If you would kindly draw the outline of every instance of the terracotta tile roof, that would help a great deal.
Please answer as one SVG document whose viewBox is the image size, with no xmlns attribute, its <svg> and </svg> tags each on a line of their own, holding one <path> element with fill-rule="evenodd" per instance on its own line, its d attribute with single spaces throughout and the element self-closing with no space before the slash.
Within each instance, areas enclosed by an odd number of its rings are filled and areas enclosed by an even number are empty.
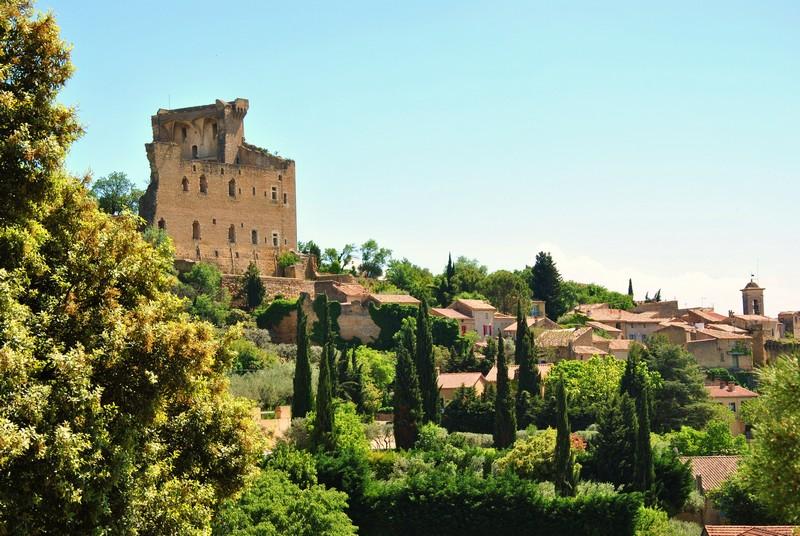
<svg viewBox="0 0 800 536">
<path fill-rule="evenodd" d="M 503 333 L 516 334 L 517 329 L 517 325 L 516 321 L 503 328 Z M 539 320 L 534 317 L 526 317 L 526 323 L 530 329 L 536 326 Z M 498 314 L 494 317 L 497 318 Z"/>
<path fill-rule="evenodd" d="M 557 329 L 544 331 L 535 339 L 535 343 L 544 347 L 564 347 L 568 346 L 570 342 L 593 328 L 587 327 L 583 327 L 581 328 Z"/>
<path fill-rule="evenodd" d="M 634 313 L 619 309 L 604 308 L 606 309 L 592 309 L 586 312 L 587 316 L 592 320 L 604 323 L 626 322 L 645 323 L 660 323 L 667 319 L 650 316 L 655 312 L 641 313 Z"/>
<path fill-rule="evenodd" d="M 623 331 L 613 326 L 596 321 L 587 321 L 586 325 L 596 329 L 602 330 L 607 332 L 611 334 L 618 334 Z"/>
<path fill-rule="evenodd" d="M 480 372 L 463 372 L 461 373 L 440 373 L 438 376 L 438 387 L 441 389 L 456 389 L 462 386 L 469 387 L 473 387 L 484 378 Z"/>
<path fill-rule="evenodd" d="M 701 492 L 706 492 L 719 487 L 736 472 L 741 456 L 692 456 L 688 457 L 679 457 L 684 462 L 688 461 L 692 469 L 692 473 L 696 480 L 699 475 L 702 487 Z"/>
<path fill-rule="evenodd" d="M 380 304 L 390 303 L 416 305 L 420 304 L 420 301 L 412 296 L 401 294 L 369 294 L 369 298 Z"/>
<path fill-rule="evenodd" d="M 796 527 L 792 526 L 748 526 L 726 525 L 705 525 L 702 535 L 713 536 L 792 536 Z"/>
<path fill-rule="evenodd" d="M 792 316 L 796 314 L 800 313 L 800 311 L 783 311 L 778 314 L 779 317 L 784 316 Z"/>
<path fill-rule="evenodd" d="M 699 328 L 697 332 L 717 339 L 740 340 L 749 340 L 752 338 L 746 335 L 730 332 L 723 330 L 713 329 L 709 329 Z"/>
<path fill-rule="evenodd" d="M 705 387 L 709 395 L 712 399 L 725 398 L 754 398 L 759 396 L 758 394 L 743 387 L 738 385 L 729 386 L 707 385 Z"/>
<path fill-rule="evenodd" d="M 454 309 L 442 308 L 431 308 L 430 311 L 432 315 L 445 317 L 460 320 L 467 320 L 471 318 L 467 316 Z"/>
<path fill-rule="evenodd" d="M 580 355 L 590 355 L 588 356 L 597 355 L 607 355 L 607 352 L 598 348 L 594 346 L 577 345 L 572 348 L 573 353 Z"/>
<path fill-rule="evenodd" d="M 731 333 L 747 334 L 748 332 L 746 330 L 727 324 L 708 324 L 705 329 L 710 329 L 728 332 Z"/>
<path fill-rule="evenodd" d="M 367 294 L 366 290 L 363 286 L 359 284 L 345 283 L 334 283 L 333 287 L 347 296 L 363 296 Z"/>
<path fill-rule="evenodd" d="M 538 363 L 537 366 L 541 379 L 545 379 L 548 375 L 553 365 L 552 363 Z M 495 364 L 486 374 L 485 379 L 488 383 L 496 383 L 497 379 L 497 368 Z M 518 373 L 519 365 L 508 365 L 508 375 L 510 381 L 516 378 Z"/>
<path fill-rule="evenodd" d="M 727 319 L 728 317 L 724 315 L 718 313 L 712 310 L 696 309 L 690 309 L 688 312 L 702 319 L 707 322 L 712 323 L 721 322 Z"/>
<path fill-rule="evenodd" d="M 626 339 L 617 339 L 609 341 L 609 350 L 629 350 L 631 345 L 633 341 Z"/>
<path fill-rule="evenodd" d="M 761 315 L 751 315 L 737 314 L 733 317 L 747 321 L 754 322 L 774 322 L 775 319 Z"/>
<path fill-rule="evenodd" d="M 473 299 L 459 299 L 455 301 L 460 303 L 472 310 L 496 310 L 496 308 L 490 304 L 481 300 Z"/>
</svg>

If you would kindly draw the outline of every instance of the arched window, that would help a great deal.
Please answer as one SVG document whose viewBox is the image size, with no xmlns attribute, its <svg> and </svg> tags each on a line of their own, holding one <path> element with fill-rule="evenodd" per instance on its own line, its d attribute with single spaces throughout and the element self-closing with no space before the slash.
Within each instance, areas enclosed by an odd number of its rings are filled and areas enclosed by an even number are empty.
<svg viewBox="0 0 800 536">
<path fill-rule="evenodd" d="M 236 232 L 235 227 L 232 223 L 229 227 L 228 234 L 228 239 L 230 243 L 235 243 L 236 241 Z"/>
<path fill-rule="evenodd" d="M 207 194 L 208 190 L 208 184 L 205 175 L 201 175 L 200 178 L 199 185 L 200 189 L 200 193 Z"/>
<path fill-rule="evenodd" d="M 200 240 L 201 238 L 200 226 L 199 222 L 195 220 L 192 225 L 192 238 L 195 240 Z"/>
<path fill-rule="evenodd" d="M 198 149 L 197 145 L 193 145 L 191 151 L 192 149 L 192 158 L 195 159 L 198 157 Z"/>
<path fill-rule="evenodd" d="M 163 230 L 167 229 L 166 228 L 166 226 L 164 218 L 160 218 L 158 222 L 158 229 Z"/>
<path fill-rule="evenodd" d="M 251 233 L 251 240 L 252 244 L 257 245 L 258 243 L 258 235 L 257 230 L 252 230 Z"/>
<path fill-rule="evenodd" d="M 229 194 L 230 197 L 235 197 L 236 195 L 236 183 L 234 179 L 231 179 L 228 184 Z"/>
<path fill-rule="evenodd" d="M 182 180 L 182 188 L 184 192 L 188 192 L 189 190 L 189 182 L 187 178 L 187 177 L 184 176 Z"/>
</svg>

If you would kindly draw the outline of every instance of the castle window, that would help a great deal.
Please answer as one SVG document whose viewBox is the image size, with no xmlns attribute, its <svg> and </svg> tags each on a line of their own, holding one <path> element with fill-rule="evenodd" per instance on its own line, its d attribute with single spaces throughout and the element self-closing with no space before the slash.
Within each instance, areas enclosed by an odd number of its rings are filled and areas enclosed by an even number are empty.
<svg viewBox="0 0 800 536">
<path fill-rule="evenodd" d="M 197 145 L 193 145 L 192 148 L 192 158 L 195 159 L 198 157 L 198 149 Z"/>
<path fill-rule="evenodd" d="M 228 240 L 231 244 L 236 242 L 236 234 L 235 227 L 232 223 L 229 227 L 228 234 Z"/>
<path fill-rule="evenodd" d="M 241 194 L 241 188 L 238 189 L 238 194 L 242 195 Z"/>
<path fill-rule="evenodd" d="M 239 258 L 239 252 L 236 252 L 235 255 L 236 258 Z"/>
<path fill-rule="evenodd" d="M 187 129 L 186 127 L 182 127 L 181 131 L 182 133 L 182 141 L 185 141 L 187 138 Z"/>
<path fill-rule="evenodd" d="M 220 174 L 223 175 L 224 175 L 224 168 L 220 168 Z"/>
<path fill-rule="evenodd" d="M 279 246 L 279 237 L 277 232 L 273 232 L 272 235 L 272 245 L 276 247 Z"/>
<path fill-rule="evenodd" d="M 199 246 L 197 246 L 196 249 L 196 259 L 199 260 L 201 259 L 201 254 Z"/>
<path fill-rule="evenodd" d="M 208 190 L 208 184 L 205 175 L 201 175 L 200 178 L 199 185 L 200 189 L 200 193 L 207 194 Z"/>
<path fill-rule="evenodd" d="M 214 250 L 214 253 L 215 257 L 219 257 L 219 253 L 218 250 Z"/>
<path fill-rule="evenodd" d="M 194 164 L 192 167 L 192 171 L 195 172 L 196 172 L 196 167 Z"/>
<path fill-rule="evenodd" d="M 212 219 L 212 224 L 216 225 L 217 222 L 215 218 Z"/>
<path fill-rule="evenodd" d="M 288 245 L 288 239 L 284 239 L 284 244 L 287 245 Z"/>
<path fill-rule="evenodd" d="M 277 188 L 278 187 L 274 186 L 272 187 L 271 188 L 271 200 L 273 201 L 277 201 L 278 197 L 278 193 Z"/>
<path fill-rule="evenodd" d="M 252 189 L 252 193 L 255 197 L 256 193 L 256 189 L 254 186 Z"/>
<path fill-rule="evenodd" d="M 230 197 L 235 197 L 236 195 L 236 184 L 234 179 L 231 179 L 228 184 L 228 192 Z"/>
<path fill-rule="evenodd" d="M 258 243 L 258 235 L 257 230 L 252 230 L 251 233 L 251 241 L 253 245 L 257 245 Z"/>
<path fill-rule="evenodd" d="M 216 123 L 212 124 L 212 135 L 215 139 L 217 137 L 218 133 L 218 127 Z"/>
<path fill-rule="evenodd" d="M 278 176 L 278 180 L 281 181 L 282 181 L 282 175 L 279 174 Z"/>
<path fill-rule="evenodd" d="M 283 201 L 284 205 L 287 205 L 288 203 L 288 195 L 289 194 L 285 193 L 283 195 Z"/>
<path fill-rule="evenodd" d="M 158 229 L 163 230 L 165 230 L 166 226 L 164 218 L 160 218 L 158 222 Z"/>
<path fill-rule="evenodd" d="M 184 192 L 188 192 L 189 190 L 189 182 L 187 178 L 185 177 L 183 177 L 182 182 L 182 188 Z"/>
<path fill-rule="evenodd" d="M 195 240 L 200 240 L 201 238 L 200 226 L 199 222 L 195 220 L 192 225 L 192 238 Z"/>
</svg>

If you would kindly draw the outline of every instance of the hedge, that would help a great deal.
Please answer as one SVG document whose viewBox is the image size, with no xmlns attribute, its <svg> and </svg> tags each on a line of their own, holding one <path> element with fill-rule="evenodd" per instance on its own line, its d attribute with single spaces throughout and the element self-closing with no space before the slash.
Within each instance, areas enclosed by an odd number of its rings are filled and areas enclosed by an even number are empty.
<svg viewBox="0 0 800 536">
<path fill-rule="evenodd" d="M 259 328 L 264 329 L 273 329 L 287 316 L 296 308 L 297 300 L 292 300 L 280 298 L 274 300 L 267 305 L 261 307 L 255 311 L 256 323 Z"/>
<path fill-rule="evenodd" d="M 370 301 L 369 306 L 370 317 L 380 330 L 379 337 L 370 345 L 379 350 L 388 350 L 394 347 L 393 337 L 400 329 L 403 319 L 408 317 L 416 318 L 418 310 L 416 306 L 393 304 L 384 304 L 379 307 Z M 449 348 L 453 347 L 459 336 L 459 327 L 455 320 L 430 315 L 433 344 Z"/>
</svg>

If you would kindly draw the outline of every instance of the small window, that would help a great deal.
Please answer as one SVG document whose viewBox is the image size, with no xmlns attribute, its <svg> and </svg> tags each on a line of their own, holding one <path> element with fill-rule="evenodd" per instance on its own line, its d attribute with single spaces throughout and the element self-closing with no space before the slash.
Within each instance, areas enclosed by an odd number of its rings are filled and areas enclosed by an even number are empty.
<svg viewBox="0 0 800 536">
<path fill-rule="evenodd" d="M 254 187 L 252 187 L 252 195 L 255 196 L 256 194 L 256 188 Z"/>
<path fill-rule="evenodd" d="M 228 192 L 230 197 L 235 197 L 236 195 L 236 184 L 234 179 L 231 179 L 228 184 Z"/>
<path fill-rule="evenodd" d="M 288 239 L 284 239 L 284 244 L 287 245 L 288 245 Z"/>
<path fill-rule="evenodd" d="M 264 191 L 264 197 L 267 197 L 267 193 L 268 192 Z"/>
<path fill-rule="evenodd" d="M 232 223 L 229 227 L 228 234 L 228 239 L 229 243 L 235 243 L 236 241 L 236 234 L 235 227 Z"/>
<path fill-rule="evenodd" d="M 158 229 L 163 230 L 167 229 L 166 228 L 166 226 L 164 218 L 160 218 L 158 222 Z"/>
<path fill-rule="evenodd" d="M 282 181 L 282 175 L 279 174 L 278 176 L 278 180 L 281 181 Z"/>
<path fill-rule="evenodd" d="M 239 252 L 236 252 L 235 255 L 236 258 L 239 258 Z"/>
<path fill-rule="evenodd" d="M 238 189 L 238 194 L 241 195 L 241 188 Z"/>
<path fill-rule="evenodd" d="M 192 158 L 195 159 L 198 157 L 198 149 L 197 145 L 193 145 L 192 148 Z"/>
<path fill-rule="evenodd" d="M 271 188 L 271 200 L 273 201 L 277 201 L 278 197 L 278 193 L 277 188 L 278 187 L 274 186 L 272 187 Z"/>
<path fill-rule="evenodd" d="M 272 235 L 272 245 L 275 247 L 279 246 L 279 239 L 278 234 L 277 232 L 273 232 Z"/>
<path fill-rule="evenodd" d="M 192 225 L 192 238 L 195 240 L 200 240 L 201 238 L 200 226 L 199 222 L 195 220 Z"/>
<path fill-rule="evenodd" d="M 196 167 L 194 164 L 192 167 L 192 171 L 195 172 L 196 172 Z"/>
<path fill-rule="evenodd" d="M 187 178 L 188 177 L 183 177 L 182 182 L 182 188 L 184 192 L 188 192 L 189 190 L 189 182 Z"/>
<path fill-rule="evenodd" d="M 224 168 L 220 168 L 220 174 L 223 175 L 224 175 Z"/>
<path fill-rule="evenodd" d="M 219 253 L 218 250 L 214 250 L 214 253 L 215 257 L 219 257 Z"/>
<path fill-rule="evenodd" d="M 187 138 L 187 129 L 186 127 L 182 127 L 181 131 L 182 133 L 182 141 L 185 141 Z"/>
<path fill-rule="evenodd" d="M 251 233 L 251 240 L 252 244 L 257 245 L 258 243 L 258 235 L 257 230 L 252 230 Z"/>
<path fill-rule="evenodd" d="M 212 224 L 216 225 L 217 222 L 215 218 L 212 219 Z"/>
<path fill-rule="evenodd" d="M 728 405 L 730 410 L 735 413 L 736 411 L 736 403 L 734 402 L 730 402 Z"/>
<path fill-rule="evenodd" d="M 208 184 L 205 175 L 201 175 L 200 178 L 199 185 L 200 189 L 200 193 L 207 194 L 208 190 Z"/>
<path fill-rule="evenodd" d="M 244 224 L 243 226 L 243 221 L 241 224 L 240 222 L 240 227 L 243 228 Z"/>
<path fill-rule="evenodd" d="M 217 137 L 218 133 L 218 127 L 216 123 L 215 122 L 212 126 L 212 135 L 215 139 Z"/>
<path fill-rule="evenodd" d="M 288 204 L 288 195 L 289 194 L 285 193 L 283 195 L 283 204 L 286 205 Z"/>
</svg>

